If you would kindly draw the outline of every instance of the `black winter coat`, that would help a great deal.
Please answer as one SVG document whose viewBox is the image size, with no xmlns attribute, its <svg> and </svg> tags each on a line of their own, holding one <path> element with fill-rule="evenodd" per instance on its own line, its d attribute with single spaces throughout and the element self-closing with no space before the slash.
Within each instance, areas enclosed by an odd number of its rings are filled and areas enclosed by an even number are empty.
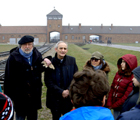
<svg viewBox="0 0 140 120">
<path fill-rule="evenodd" d="M 47 87 L 47 99 L 46 106 L 51 109 L 55 109 L 53 110 L 59 109 L 59 107 L 70 107 L 71 109 L 72 105 L 70 99 L 71 98 L 63 98 L 62 95 L 63 90 L 69 89 L 70 84 L 73 78 L 74 73 L 79 70 L 76 64 L 75 58 L 70 56 L 65 56 L 62 63 L 60 61 L 57 57 L 57 53 L 56 52 L 54 59 L 53 57 L 52 62 L 53 66 L 54 64 L 55 70 L 50 69 L 46 70 L 45 75 L 45 83 Z"/>
<path fill-rule="evenodd" d="M 26 114 L 27 109 L 28 110 L 32 110 L 32 109 L 36 110 L 41 108 L 41 96 L 42 88 L 41 73 L 44 69 L 41 63 L 43 59 L 41 54 L 35 47 L 33 50 L 32 67 L 26 62 L 24 58 L 19 52 L 19 48 L 14 48 L 11 52 L 9 58 L 8 58 L 5 70 L 4 90 L 5 95 L 6 94 L 13 100 L 14 104 L 15 111 L 16 111 L 20 114 Z"/>
</svg>

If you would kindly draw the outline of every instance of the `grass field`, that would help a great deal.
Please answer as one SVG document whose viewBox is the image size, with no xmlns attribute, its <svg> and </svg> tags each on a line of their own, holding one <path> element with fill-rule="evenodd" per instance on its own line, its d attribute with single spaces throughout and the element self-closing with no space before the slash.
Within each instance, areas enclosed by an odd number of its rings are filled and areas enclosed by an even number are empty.
<svg viewBox="0 0 140 120">
<path fill-rule="evenodd" d="M 18 45 L 8 45 L 2 44 L 4 45 L 0 45 L 0 52 L 8 51 L 13 48 L 17 46 Z"/>
<path fill-rule="evenodd" d="M 73 44 L 69 44 L 68 51 L 68 55 L 74 56 L 76 59 L 76 60 L 79 70 L 83 70 L 82 69 L 85 64 L 87 60 L 91 58 L 91 54 L 96 51 L 97 51 L 101 52 L 104 56 L 105 59 L 108 63 L 110 65 L 111 71 L 109 74 L 109 83 L 111 84 L 116 72 L 117 72 L 117 62 L 118 58 L 119 58 L 124 55 L 127 54 L 131 54 L 136 55 L 136 56 L 138 60 L 138 65 L 140 65 L 140 52 L 133 51 L 129 50 L 124 50 L 110 47 L 106 46 L 105 47 L 103 46 L 99 46 L 91 44 L 89 44 L 82 46 L 78 46 Z M 39 120 L 51 120 L 51 116 L 50 112 L 46 107 L 44 107 L 40 110 L 39 111 Z M 42 92 L 42 104 L 45 106 L 46 96 L 46 88 L 44 84 Z M 9 50 L 14 47 L 16 46 L 8 45 L 6 46 L 6 50 L 5 47 L 3 48 L 4 47 L 0 45 L 0 52 Z M 44 81 L 43 79 L 42 81 Z"/>
<path fill-rule="evenodd" d="M 79 46 L 81 47 L 71 44 L 69 45 L 68 54 L 75 57 L 76 59 L 79 70 L 82 70 L 83 66 L 87 60 L 91 58 L 91 54 L 95 51 L 97 51 L 101 52 L 104 56 L 104 58 L 108 63 L 110 65 L 111 71 L 109 74 L 109 80 L 110 84 L 111 84 L 116 72 L 117 72 L 117 62 L 118 58 L 119 58 L 124 55 L 127 54 L 131 54 L 136 55 L 136 56 L 138 60 L 138 64 L 140 64 L 140 52 L 128 50 L 124 50 L 116 48 L 114 48 L 106 46 L 104 47 L 105 46 L 100 46 L 91 44 L 87 44 L 83 46 Z M 83 49 L 88 49 L 86 50 Z"/>
</svg>

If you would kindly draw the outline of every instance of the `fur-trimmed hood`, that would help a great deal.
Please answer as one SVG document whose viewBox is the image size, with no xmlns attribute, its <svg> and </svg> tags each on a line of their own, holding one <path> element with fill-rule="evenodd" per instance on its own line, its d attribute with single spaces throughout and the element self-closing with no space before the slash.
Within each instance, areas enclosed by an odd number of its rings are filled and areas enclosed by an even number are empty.
<svg viewBox="0 0 140 120">
<path fill-rule="evenodd" d="M 105 60 L 105 64 L 102 66 L 101 70 L 103 70 L 106 74 L 110 72 L 111 71 L 109 66 L 107 62 Z M 91 64 L 91 60 L 88 60 L 84 66 L 83 69 L 90 69 L 94 70 L 93 66 Z"/>
</svg>

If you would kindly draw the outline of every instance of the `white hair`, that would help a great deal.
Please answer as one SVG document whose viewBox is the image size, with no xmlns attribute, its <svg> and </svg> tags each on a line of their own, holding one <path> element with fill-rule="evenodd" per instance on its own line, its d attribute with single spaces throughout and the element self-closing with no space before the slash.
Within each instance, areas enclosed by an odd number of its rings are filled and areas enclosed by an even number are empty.
<svg viewBox="0 0 140 120">
<path fill-rule="evenodd" d="M 63 41 L 60 41 L 56 43 L 55 48 L 58 48 L 58 45 L 61 43 L 65 43 L 67 46 L 68 49 L 68 44 L 67 43 Z"/>
</svg>

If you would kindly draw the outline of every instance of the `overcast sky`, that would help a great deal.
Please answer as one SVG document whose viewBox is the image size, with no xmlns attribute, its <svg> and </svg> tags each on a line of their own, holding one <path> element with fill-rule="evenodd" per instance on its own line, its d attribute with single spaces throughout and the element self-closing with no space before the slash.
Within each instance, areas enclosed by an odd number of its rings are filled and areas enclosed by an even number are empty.
<svg viewBox="0 0 140 120">
<path fill-rule="evenodd" d="M 112 24 L 115 26 L 140 26 L 140 0 L 0 0 L 0 24 L 3 26 L 46 26 L 47 24 L 47 19 L 46 15 L 50 13 L 54 8 L 54 6 L 56 10 L 63 15 L 63 20 L 62 22 L 63 26 L 69 24 L 75 26 L 79 25 L 79 23 L 84 26 L 99 26 L 102 24 L 105 26 L 109 26 Z"/>
</svg>

